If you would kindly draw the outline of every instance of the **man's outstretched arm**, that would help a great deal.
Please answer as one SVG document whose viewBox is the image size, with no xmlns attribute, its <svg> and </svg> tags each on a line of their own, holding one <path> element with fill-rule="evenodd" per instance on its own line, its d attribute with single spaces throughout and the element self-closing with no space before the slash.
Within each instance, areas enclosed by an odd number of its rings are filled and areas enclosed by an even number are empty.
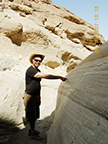
<svg viewBox="0 0 108 144">
<path fill-rule="evenodd" d="M 39 78 L 52 79 L 61 79 L 62 81 L 66 81 L 68 79 L 66 78 L 61 76 L 49 74 L 45 74 L 40 72 L 36 73 L 34 76 L 35 78 Z"/>
</svg>

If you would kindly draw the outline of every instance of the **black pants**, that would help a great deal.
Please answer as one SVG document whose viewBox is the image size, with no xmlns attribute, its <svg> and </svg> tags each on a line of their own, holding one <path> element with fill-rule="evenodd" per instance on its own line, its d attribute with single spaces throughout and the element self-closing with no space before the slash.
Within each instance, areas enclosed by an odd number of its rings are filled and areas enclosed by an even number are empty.
<svg viewBox="0 0 108 144">
<path fill-rule="evenodd" d="M 32 96 L 27 103 L 26 112 L 26 117 L 27 117 L 29 121 L 34 121 L 39 118 L 40 114 L 39 103 L 37 97 Z"/>
</svg>

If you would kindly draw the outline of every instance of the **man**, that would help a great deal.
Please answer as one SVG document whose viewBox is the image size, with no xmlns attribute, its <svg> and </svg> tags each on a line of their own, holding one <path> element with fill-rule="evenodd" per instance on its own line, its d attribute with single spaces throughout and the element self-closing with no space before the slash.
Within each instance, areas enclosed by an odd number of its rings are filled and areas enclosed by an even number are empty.
<svg viewBox="0 0 108 144">
<path fill-rule="evenodd" d="M 41 72 L 38 68 L 43 60 L 45 56 L 41 54 L 37 53 L 30 55 L 29 61 L 30 61 L 32 65 L 27 69 L 26 74 L 25 80 L 26 82 L 26 88 L 24 98 L 24 102 L 26 113 L 26 117 L 30 125 L 29 135 L 31 136 L 31 139 L 41 140 L 42 139 L 39 135 L 39 132 L 35 130 L 35 123 L 36 119 L 40 118 L 39 117 L 39 108 L 41 101 L 40 103 L 41 99 L 40 94 L 41 86 L 40 84 L 41 78 L 50 79 L 61 79 L 63 81 L 67 80 L 67 78 L 60 76 L 47 74 L 41 73 Z"/>
</svg>

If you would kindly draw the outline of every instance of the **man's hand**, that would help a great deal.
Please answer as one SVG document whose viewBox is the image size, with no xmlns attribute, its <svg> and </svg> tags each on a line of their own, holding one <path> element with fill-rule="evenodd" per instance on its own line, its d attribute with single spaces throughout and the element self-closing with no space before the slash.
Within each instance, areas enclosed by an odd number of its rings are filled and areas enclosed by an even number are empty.
<svg viewBox="0 0 108 144">
<path fill-rule="evenodd" d="M 64 77 L 60 77 L 60 78 L 62 81 L 66 81 L 68 79 Z"/>
</svg>

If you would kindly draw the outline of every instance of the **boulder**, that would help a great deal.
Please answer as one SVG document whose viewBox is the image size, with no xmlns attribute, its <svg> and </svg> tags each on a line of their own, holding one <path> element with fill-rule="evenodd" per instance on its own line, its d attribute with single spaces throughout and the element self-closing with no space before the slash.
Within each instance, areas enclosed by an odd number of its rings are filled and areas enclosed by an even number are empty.
<svg viewBox="0 0 108 144">
<path fill-rule="evenodd" d="M 94 143 L 103 144 L 107 144 L 108 142 L 108 88 L 108 42 L 106 42 L 106 43 L 99 47 L 99 51 L 98 53 L 94 53 L 89 56 L 67 75 L 68 80 L 60 85 L 58 92 L 56 110 L 55 108 L 53 123 L 49 130 L 47 134 L 47 144 L 64 144 L 75 143 L 79 144 L 84 143 L 96 144 Z"/>
<path fill-rule="evenodd" d="M 0 70 L 0 118 L 2 121 L 6 121 L 10 123 L 10 124 L 14 124 L 16 127 L 23 128 L 24 126 L 23 127 L 22 117 L 26 116 L 25 115 L 24 111 L 24 107 L 22 97 L 24 90 L 24 85 L 22 80 L 16 76 L 12 74 L 8 71 L 2 72 Z"/>
<path fill-rule="evenodd" d="M 12 19 L 7 18 L 3 20 L 1 26 L 1 33 L 7 34 L 5 35 L 8 36 L 8 37 L 15 34 L 20 33 L 22 31 L 23 27 L 21 23 L 17 23 L 17 22 L 10 20 Z"/>
</svg>

